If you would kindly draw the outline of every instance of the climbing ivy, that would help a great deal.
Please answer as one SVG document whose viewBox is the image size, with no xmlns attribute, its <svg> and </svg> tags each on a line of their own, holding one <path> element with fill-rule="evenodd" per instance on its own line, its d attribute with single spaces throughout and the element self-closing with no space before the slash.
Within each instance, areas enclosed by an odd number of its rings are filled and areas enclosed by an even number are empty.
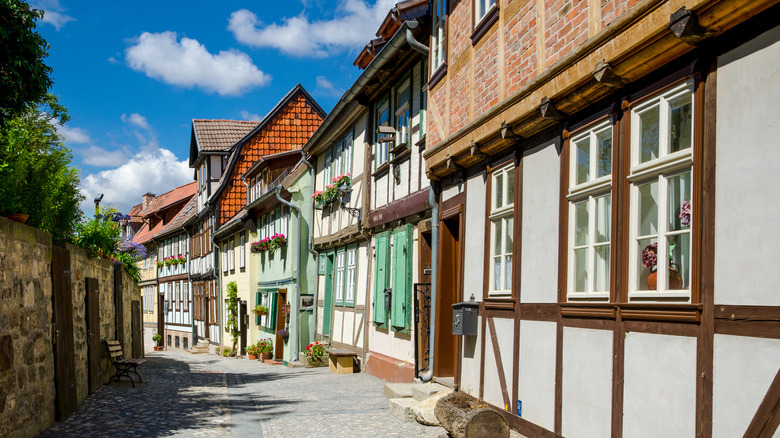
<svg viewBox="0 0 780 438">
<path fill-rule="evenodd" d="M 230 356 L 237 356 L 236 346 L 239 338 L 238 321 L 238 305 L 237 286 L 234 281 L 227 284 L 227 320 L 226 324 L 232 338 L 232 346 Z"/>
</svg>

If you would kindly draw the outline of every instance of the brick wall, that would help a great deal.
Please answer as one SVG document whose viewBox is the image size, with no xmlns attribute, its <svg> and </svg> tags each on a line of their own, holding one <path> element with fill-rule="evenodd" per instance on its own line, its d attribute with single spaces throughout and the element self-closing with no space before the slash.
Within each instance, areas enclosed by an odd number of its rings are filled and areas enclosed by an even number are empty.
<svg viewBox="0 0 780 438">
<path fill-rule="evenodd" d="M 493 32 L 492 34 L 484 36 L 479 47 L 475 52 L 474 59 L 474 117 L 477 117 L 498 103 L 498 32 Z"/>
<path fill-rule="evenodd" d="M 537 30 L 536 26 L 537 14 L 536 1 L 528 1 L 516 13 L 507 19 L 504 29 L 505 35 L 505 73 L 506 77 L 505 94 L 510 95 L 529 82 L 534 76 L 537 69 Z"/>
<path fill-rule="evenodd" d="M 545 0 L 545 68 L 549 66 L 587 40 L 588 36 L 588 0 Z"/>
</svg>

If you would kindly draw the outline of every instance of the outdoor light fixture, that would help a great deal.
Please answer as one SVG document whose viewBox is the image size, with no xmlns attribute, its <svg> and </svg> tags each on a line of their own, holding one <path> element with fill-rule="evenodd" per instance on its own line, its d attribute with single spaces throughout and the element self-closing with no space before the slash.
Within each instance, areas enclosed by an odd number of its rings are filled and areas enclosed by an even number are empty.
<svg viewBox="0 0 780 438">
<path fill-rule="evenodd" d="M 102 193 L 100 194 L 94 198 L 95 208 L 95 215 L 97 216 L 99 208 L 99 205 L 102 199 L 103 199 L 103 195 Z"/>
<path fill-rule="evenodd" d="M 351 186 L 341 185 L 338 190 L 340 201 L 340 207 L 346 211 L 360 222 L 362 214 L 362 208 L 352 208 L 347 206 L 351 200 L 351 196 L 352 190 Z"/>
</svg>

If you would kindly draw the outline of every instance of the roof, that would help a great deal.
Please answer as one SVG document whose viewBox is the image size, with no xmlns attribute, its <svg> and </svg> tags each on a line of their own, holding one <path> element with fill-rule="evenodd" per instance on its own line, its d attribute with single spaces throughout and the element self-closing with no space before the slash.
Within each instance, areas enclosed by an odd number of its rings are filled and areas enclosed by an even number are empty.
<svg viewBox="0 0 780 438">
<path fill-rule="evenodd" d="M 193 181 L 193 182 L 178 187 L 153 199 L 149 206 L 143 212 L 142 216 L 147 217 L 154 213 L 178 203 L 187 200 L 195 194 L 197 190 L 197 183 Z"/>
<path fill-rule="evenodd" d="M 377 38 L 372 40 L 363 48 L 353 64 L 361 69 L 365 69 L 370 63 L 376 55 L 384 46 L 387 41 L 393 37 L 403 23 L 408 20 L 418 20 L 423 18 L 428 12 L 428 0 L 407 0 L 398 3 L 389 11 L 376 33 Z"/>
<path fill-rule="evenodd" d="M 228 151 L 240 140 L 257 126 L 259 122 L 249 121 L 198 119 L 193 119 L 192 123 L 190 167 L 196 162 L 199 154 L 205 152 L 223 152 Z"/>
<path fill-rule="evenodd" d="M 164 237 L 169 235 L 176 234 L 183 232 L 182 228 L 187 220 L 197 215 L 197 197 L 193 196 L 187 204 L 177 215 L 173 220 L 154 236 L 156 238 Z"/>
<path fill-rule="evenodd" d="M 246 178 L 265 164 L 271 161 L 281 158 L 294 155 L 300 155 L 302 150 L 301 148 L 299 148 L 290 150 L 276 153 L 264 156 L 255 162 L 241 177 Z"/>
</svg>

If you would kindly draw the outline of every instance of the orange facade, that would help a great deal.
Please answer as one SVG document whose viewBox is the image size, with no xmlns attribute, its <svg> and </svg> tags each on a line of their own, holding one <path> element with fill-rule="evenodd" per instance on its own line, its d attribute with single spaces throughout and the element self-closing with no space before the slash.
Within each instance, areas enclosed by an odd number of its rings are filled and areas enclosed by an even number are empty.
<svg viewBox="0 0 780 438">
<path fill-rule="evenodd" d="M 322 122 L 323 118 L 314 108 L 302 93 L 298 93 L 266 123 L 253 133 L 251 138 L 233 152 L 239 154 L 232 170 L 228 167 L 230 181 L 219 196 L 219 211 L 217 229 L 240 211 L 246 204 L 246 187 L 242 181 L 242 175 L 257 161 L 264 156 L 295 149 L 301 148 Z"/>
</svg>

